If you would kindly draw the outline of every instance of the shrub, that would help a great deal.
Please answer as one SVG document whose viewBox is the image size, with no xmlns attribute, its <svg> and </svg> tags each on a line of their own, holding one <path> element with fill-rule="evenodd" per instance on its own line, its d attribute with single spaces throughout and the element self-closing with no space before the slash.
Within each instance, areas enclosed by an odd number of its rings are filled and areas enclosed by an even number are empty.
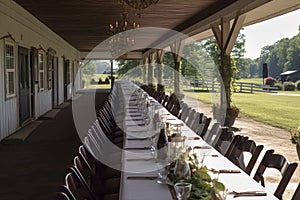
<svg viewBox="0 0 300 200">
<path fill-rule="evenodd" d="M 279 89 L 277 90 L 282 90 L 283 89 L 283 85 L 280 83 L 276 83 L 273 85 Z"/>
<path fill-rule="evenodd" d="M 274 85 L 276 81 L 277 80 L 272 77 L 268 77 L 264 79 L 264 83 L 265 85 L 274 86 Z"/>
<path fill-rule="evenodd" d="M 294 91 L 296 87 L 295 84 L 296 83 L 290 82 L 284 82 L 283 87 L 285 92 L 286 91 Z"/>
<path fill-rule="evenodd" d="M 300 90 L 300 80 L 295 83 L 297 90 Z"/>
</svg>

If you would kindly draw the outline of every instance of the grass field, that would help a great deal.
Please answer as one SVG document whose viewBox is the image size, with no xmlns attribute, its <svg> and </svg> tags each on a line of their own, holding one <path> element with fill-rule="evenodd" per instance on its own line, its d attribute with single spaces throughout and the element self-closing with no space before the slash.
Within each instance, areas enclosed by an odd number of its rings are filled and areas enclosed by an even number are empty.
<svg viewBox="0 0 300 200">
<path fill-rule="evenodd" d="M 288 130 L 297 128 L 300 124 L 300 105 L 299 107 L 300 100 L 300 96 L 289 96 L 292 95 L 300 95 L 300 91 L 290 92 L 285 92 L 281 91 L 276 94 L 266 93 L 252 93 L 254 94 L 246 93 L 233 93 L 232 99 L 234 104 L 240 109 L 240 115 L 250 117 L 258 121 L 269 124 L 273 126 L 283 128 Z M 211 94 L 207 92 L 196 92 L 185 92 L 185 96 L 186 95 L 190 97 L 195 98 L 207 103 L 211 103 Z"/>
<path fill-rule="evenodd" d="M 251 83 L 259 84 L 263 84 L 263 82 L 262 78 L 246 78 L 248 79 L 243 78 L 243 79 L 236 80 L 236 82 Z"/>
</svg>

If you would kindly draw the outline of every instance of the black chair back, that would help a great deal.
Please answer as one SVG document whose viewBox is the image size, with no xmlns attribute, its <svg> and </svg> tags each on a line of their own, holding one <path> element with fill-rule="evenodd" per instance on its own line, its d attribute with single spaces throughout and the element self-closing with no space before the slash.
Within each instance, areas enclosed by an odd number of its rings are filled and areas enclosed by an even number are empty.
<svg viewBox="0 0 300 200">
<path fill-rule="evenodd" d="M 281 180 L 280 180 L 278 185 L 274 194 L 278 199 L 282 199 L 283 194 L 298 164 L 296 163 L 290 163 L 286 157 L 282 155 L 278 154 L 274 154 L 274 150 L 268 150 L 265 154 L 254 176 L 254 180 L 258 181 L 256 182 L 261 182 L 262 185 L 265 186 L 264 180 L 264 176 L 263 175 L 267 167 L 268 168 L 272 168 L 276 169 L 280 172 L 281 172 L 282 176 Z"/>
</svg>

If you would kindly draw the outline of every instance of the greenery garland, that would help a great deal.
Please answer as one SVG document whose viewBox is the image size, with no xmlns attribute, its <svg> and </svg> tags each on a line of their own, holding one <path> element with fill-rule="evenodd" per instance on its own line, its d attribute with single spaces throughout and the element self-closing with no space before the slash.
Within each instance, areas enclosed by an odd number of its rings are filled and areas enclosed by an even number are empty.
<svg viewBox="0 0 300 200">
<path fill-rule="evenodd" d="M 186 159 L 186 160 L 189 164 L 189 165 L 191 172 L 191 176 L 186 179 L 185 182 L 191 183 L 192 185 L 190 196 L 187 200 L 221 200 L 225 199 L 224 195 L 222 194 L 225 192 L 225 188 L 224 184 L 218 181 L 219 180 L 212 179 L 208 172 L 209 172 L 209 169 L 205 166 L 203 166 L 199 167 L 199 162 L 196 154 L 189 155 L 189 150 L 186 150 L 188 151 L 179 156 L 179 160 L 182 159 Z M 168 178 L 169 178 L 169 180 L 173 185 L 177 182 L 182 181 L 178 179 L 177 179 L 175 175 L 171 174 Z M 183 161 L 178 161 L 181 162 Z"/>
</svg>

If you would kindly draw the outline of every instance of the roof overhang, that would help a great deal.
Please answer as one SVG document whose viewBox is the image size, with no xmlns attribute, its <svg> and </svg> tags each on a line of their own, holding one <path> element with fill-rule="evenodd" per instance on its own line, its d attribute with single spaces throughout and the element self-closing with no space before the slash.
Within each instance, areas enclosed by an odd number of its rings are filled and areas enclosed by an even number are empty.
<svg viewBox="0 0 300 200">
<path fill-rule="evenodd" d="M 158 3 L 148 8 L 142 13 L 142 17 L 136 20 L 140 22 L 142 27 L 158 27 L 176 31 L 187 36 L 183 39 L 190 38 L 188 42 L 199 41 L 212 37 L 213 33 L 211 29 L 212 25 L 219 25 L 222 19 L 232 20 L 238 15 L 244 15 L 245 19 L 242 26 L 247 26 L 293 11 L 300 8 L 300 0 L 230 0 L 226 1 L 222 0 L 188 0 L 184 1 L 172 0 L 160 0 Z M 96 45 L 110 38 L 107 34 L 108 24 L 114 22 L 122 11 L 121 6 L 115 3 L 118 1 L 104 0 L 95 1 L 69 0 L 62 1 L 58 0 L 45 1 L 35 0 L 14 0 L 56 33 L 81 52 L 81 58 L 86 58 L 88 54 L 92 59 L 113 59 L 109 54 L 109 48 L 95 49 Z M 162 48 L 166 48 L 178 38 L 177 34 L 170 35 L 167 32 L 166 35 L 158 35 L 152 36 L 146 43 L 150 45 L 143 48 L 137 48 L 131 53 L 124 53 L 122 58 L 129 59 L 141 59 L 141 52 L 146 55 L 153 47 Z M 93 49 L 96 51 L 91 54 L 89 54 Z"/>
</svg>

